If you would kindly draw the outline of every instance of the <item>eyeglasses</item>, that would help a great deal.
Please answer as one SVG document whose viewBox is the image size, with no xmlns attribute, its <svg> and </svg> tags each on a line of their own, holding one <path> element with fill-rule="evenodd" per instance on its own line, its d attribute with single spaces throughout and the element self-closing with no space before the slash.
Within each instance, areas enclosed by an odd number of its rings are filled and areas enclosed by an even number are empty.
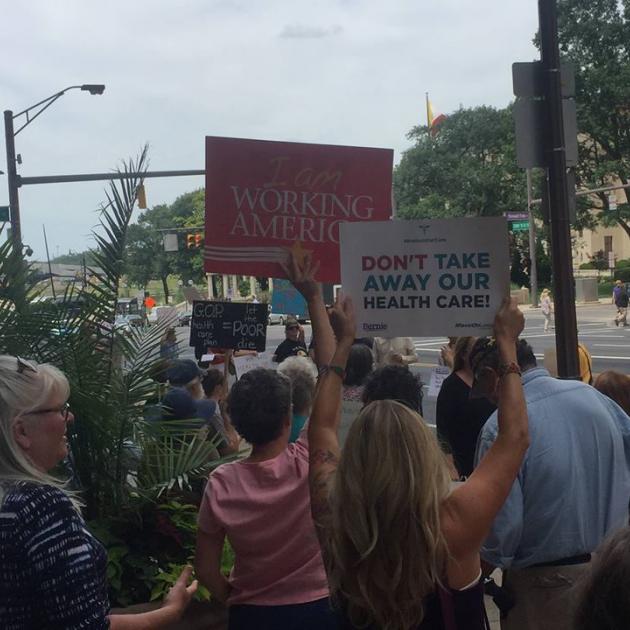
<svg viewBox="0 0 630 630">
<path fill-rule="evenodd" d="M 52 408 L 40 409 L 25 413 L 24 415 L 38 415 L 50 413 L 57 413 L 61 414 L 66 422 L 70 412 L 70 407 L 68 401 L 60 407 Z"/>
<path fill-rule="evenodd" d="M 299 326 L 289 326 L 285 329 L 288 330 L 299 330 Z"/>
<path fill-rule="evenodd" d="M 38 371 L 35 365 L 29 361 L 26 360 L 16 355 L 17 365 L 17 374 L 21 374 L 27 371 L 30 372 L 37 373 Z"/>
</svg>

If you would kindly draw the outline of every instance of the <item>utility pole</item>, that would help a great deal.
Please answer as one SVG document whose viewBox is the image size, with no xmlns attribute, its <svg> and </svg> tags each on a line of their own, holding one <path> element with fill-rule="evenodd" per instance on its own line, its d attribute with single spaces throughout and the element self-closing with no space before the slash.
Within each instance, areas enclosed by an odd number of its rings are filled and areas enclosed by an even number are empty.
<svg viewBox="0 0 630 630">
<path fill-rule="evenodd" d="M 4 113 L 5 136 L 7 160 L 7 168 L 9 199 L 11 230 L 11 237 L 13 242 L 14 250 L 20 253 L 21 241 L 21 231 L 19 201 L 18 190 L 18 180 L 16 164 L 15 143 L 14 137 L 13 112 L 7 109 Z"/>
<path fill-rule="evenodd" d="M 577 325 L 570 231 L 565 139 L 564 133 L 556 0 L 539 0 L 538 4 L 546 116 L 546 136 L 548 140 L 546 149 L 549 178 L 550 223 L 555 312 L 556 340 L 558 367 L 558 375 L 562 378 L 579 378 L 578 345 Z"/>
<path fill-rule="evenodd" d="M 530 280 L 531 304 L 534 308 L 538 306 L 538 283 L 537 272 L 536 249 L 536 238 L 535 227 L 532 204 L 533 199 L 532 188 L 532 177 L 531 168 L 526 169 L 527 191 L 527 207 L 529 226 L 529 243 L 530 265 Z"/>
</svg>

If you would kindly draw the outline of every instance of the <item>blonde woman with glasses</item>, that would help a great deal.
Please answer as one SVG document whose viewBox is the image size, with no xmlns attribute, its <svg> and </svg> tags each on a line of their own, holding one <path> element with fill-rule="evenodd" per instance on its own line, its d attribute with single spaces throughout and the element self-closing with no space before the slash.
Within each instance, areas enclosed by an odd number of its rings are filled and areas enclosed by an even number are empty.
<svg viewBox="0 0 630 630">
<path fill-rule="evenodd" d="M 495 334 L 501 356 L 498 439 L 467 481 L 451 492 L 448 466 L 436 439 L 419 414 L 394 400 L 379 400 L 366 405 L 351 426 L 342 451 L 339 447 L 338 436 L 340 403 L 344 371 L 356 330 L 351 302 L 337 302 L 329 315 L 314 302 L 309 304 L 317 344 L 326 343 L 334 328 L 337 345 L 332 361 L 322 372 L 309 426 L 311 510 L 321 544 L 332 597 L 342 617 L 341 628 L 380 630 L 479 630 L 486 627 L 479 552 L 494 519 L 509 492 L 529 444 L 527 416 L 516 355 L 516 342 L 525 322 L 514 301 L 506 300 L 495 318 Z M 290 260 L 289 276 L 307 299 L 313 293 L 315 267 L 307 256 L 303 264 Z"/>
<path fill-rule="evenodd" d="M 68 406 L 69 384 L 62 372 L 49 364 L 38 365 L 14 356 L 0 355 L 0 628 L 9 630 L 96 629 L 131 630 L 163 627 L 181 617 L 196 588 L 196 581 L 186 587 L 191 571 L 185 570 L 159 610 L 133 615 L 112 615 L 109 611 L 106 577 L 106 553 L 103 547 L 87 530 L 80 513 L 77 497 L 65 490 L 64 483 L 50 473 L 68 455 L 67 426 L 75 419 Z"/>
</svg>

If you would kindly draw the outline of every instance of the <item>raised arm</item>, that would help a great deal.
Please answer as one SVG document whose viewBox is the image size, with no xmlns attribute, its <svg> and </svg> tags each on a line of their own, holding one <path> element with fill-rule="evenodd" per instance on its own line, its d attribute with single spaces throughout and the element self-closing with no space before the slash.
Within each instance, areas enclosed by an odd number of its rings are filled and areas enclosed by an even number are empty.
<svg viewBox="0 0 630 630">
<path fill-rule="evenodd" d="M 300 262 L 290 252 L 288 263 L 284 268 L 289 278 L 295 287 L 306 300 L 309 312 L 315 344 L 315 363 L 319 367 L 329 364 L 335 351 L 335 337 L 325 307 L 320 284 L 315 281 L 315 276 L 319 267 L 319 262 L 314 263 L 310 254 L 306 254 Z"/>
<path fill-rule="evenodd" d="M 350 351 L 354 340 L 355 328 L 354 312 L 350 300 L 347 299 L 340 304 L 339 299 L 330 312 L 330 320 L 337 339 L 337 347 L 329 366 L 320 376 L 317 393 L 310 418 L 308 431 L 310 456 L 309 477 L 311 496 L 311 511 L 316 525 L 324 526 L 328 512 L 328 492 L 330 479 L 337 466 L 340 451 L 338 437 L 340 419 L 343 376 Z"/>
<path fill-rule="evenodd" d="M 516 368 L 516 343 L 524 324 L 524 319 L 514 300 L 506 299 L 495 319 L 494 329 L 501 365 L 500 374 L 496 374 L 498 398 L 498 437 L 469 479 L 452 493 L 444 503 L 443 516 L 443 528 L 451 552 L 456 559 L 465 559 L 477 554 L 489 532 L 495 517 L 506 499 L 520 468 L 529 444 L 527 412 L 520 375 Z"/>
</svg>

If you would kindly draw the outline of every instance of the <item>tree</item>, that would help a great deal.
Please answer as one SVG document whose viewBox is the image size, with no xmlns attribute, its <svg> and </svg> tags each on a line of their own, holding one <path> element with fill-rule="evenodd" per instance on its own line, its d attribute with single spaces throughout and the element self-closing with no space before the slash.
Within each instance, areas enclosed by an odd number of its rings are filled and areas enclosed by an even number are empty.
<svg viewBox="0 0 630 630">
<path fill-rule="evenodd" d="M 516 246 L 512 248 L 512 255 L 510 271 L 510 281 L 519 287 L 529 287 L 530 283 L 528 275 L 524 271 L 523 255 L 519 247 Z"/>
<path fill-rule="evenodd" d="M 539 237 L 536 242 L 536 246 L 535 250 L 536 254 L 537 274 L 539 288 L 541 286 L 548 286 L 551 282 L 552 272 L 551 259 L 547 251 L 543 245 L 543 239 Z"/>
<path fill-rule="evenodd" d="M 170 207 L 173 223 L 177 227 L 191 227 L 191 233 L 204 233 L 205 211 L 205 189 L 199 189 L 184 194 L 177 198 Z M 195 282 L 201 282 L 205 276 L 203 258 L 203 251 L 199 249 L 185 251 L 181 250 L 174 258 L 174 269 L 184 281 L 191 280 Z"/>
<path fill-rule="evenodd" d="M 558 15 L 560 48 L 563 58 L 573 63 L 576 76 L 576 99 L 579 136 L 579 161 L 576 173 L 578 185 L 589 189 L 619 182 L 626 184 L 630 182 L 630 0 L 559 0 Z M 607 193 L 598 193 L 599 206 L 593 218 L 607 225 L 619 224 L 630 237 L 630 207 L 629 203 L 619 204 L 615 210 L 611 210 Z M 582 216 L 593 207 L 585 199 L 581 206 Z"/>
<path fill-rule="evenodd" d="M 180 196 L 171 205 L 161 204 L 145 211 L 139 216 L 137 224 L 131 225 L 129 229 L 125 262 L 125 269 L 129 282 L 143 287 L 151 280 L 161 280 L 166 302 L 169 296 L 168 276 L 172 274 L 179 275 L 182 281 L 202 282 L 204 276 L 202 251 L 198 249 L 186 249 L 185 238 L 180 236 L 180 249 L 176 252 L 165 252 L 163 244 L 163 235 L 173 228 L 196 227 L 199 215 L 203 216 L 205 197 L 203 188 Z"/>
<path fill-rule="evenodd" d="M 143 212 L 139 217 L 138 223 L 130 226 L 128 232 L 125 263 L 125 271 L 129 282 L 143 287 L 147 285 L 150 280 L 156 279 L 161 281 L 166 303 L 169 297 L 168 277 L 171 273 L 172 263 L 172 255 L 164 251 L 163 240 L 163 232 L 158 231 L 172 226 L 172 218 L 169 206 L 161 204 Z"/>
<path fill-rule="evenodd" d="M 514 131 L 511 107 L 500 109 L 484 106 L 470 109 L 460 109 L 446 118 L 434 135 L 425 127 L 415 127 L 408 135 L 416 144 L 405 152 L 394 174 L 394 188 L 399 216 L 428 218 L 470 216 L 491 216 L 521 208 L 525 205 L 526 185 L 524 172 L 516 166 Z"/>
</svg>

